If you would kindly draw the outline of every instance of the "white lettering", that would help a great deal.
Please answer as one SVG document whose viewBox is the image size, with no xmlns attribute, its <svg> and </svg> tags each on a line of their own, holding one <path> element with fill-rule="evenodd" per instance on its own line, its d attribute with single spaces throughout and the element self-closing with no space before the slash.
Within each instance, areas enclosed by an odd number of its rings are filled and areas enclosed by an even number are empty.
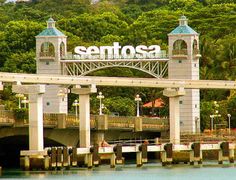
<svg viewBox="0 0 236 180">
<path fill-rule="evenodd" d="M 145 45 L 140 45 L 135 48 L 134 47 L 129 45 L 122 47 L 119 44 L 119 42 L 115 42 L 114 41 L 113 46 L 101 46 L 99 47 L 95 46 L 91 46 L 87 48 L 83 46 L 79 46 L 75 47 L 74 52 L 76 53 L 76 57 L 79 57 L 79 59 L 128 59 L 133 59 L 156 58 L 160 57 L 161 53 L 161 51 L 160 46 L 156 45 L 152 45 L 148 47 Z"/>
<path fill-rule="evenodd" d="M 154 58 L 158 56 L 158 54 L 159 56 L 161 51 L 160 46 L 156 45 L 152 45 L 150 46 L 149 47 L 149 58 Z"/>
<path fill-rule="evenodd" d="M 134 47 L 130 46 L 124 46 L 121 51 L 121 54 L 123 58 L 127 57 L 128 58 L 134 58 L 135 54 L 135 50 Z"/>
<path fill-rule="evenodd" d="M 147 46 L 143 45 L 140 45 L 136 47 L 136 53 L 139 53 L 135 56 L 138 58 L 142 58 L 140 59 L 145 58 L 147 57 L 147 53 L 148 49 Z"/>
<path fill-rule="evenodd" d="M 121 47 L 118 42 L 114 42 L 113 44 L 114 50 L 114 57 L 115 59 L 119 59 L 119 51 L 121 48 Z"/>
<path fill-rule="evenodd" d="M 111 46 L 100 46 L 100 55 L 101 59 L 106 59 L 106 57 L 109 59 L 113 59 L 113 49 L 115 49 Z"/>
<path fill-rule="evenodd" d="M 86 53 L 86 47 L 82 46 L 77 46 L 74 51 L 76 51 L 74 52 L 81 55 L 85 55 Z"/>
</svg>

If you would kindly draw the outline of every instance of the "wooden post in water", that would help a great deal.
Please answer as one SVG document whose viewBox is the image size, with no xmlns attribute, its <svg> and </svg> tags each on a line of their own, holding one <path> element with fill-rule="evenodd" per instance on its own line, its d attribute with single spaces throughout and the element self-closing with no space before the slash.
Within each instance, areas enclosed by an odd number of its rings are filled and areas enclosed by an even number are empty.
<svg viewBox="0 0 236 180">
<path fill-rule="evenodd" d="M 195 162 L 198 162 L 198 164 L 202 164 L 202 155 L 201 144 L 199 143 L 193 143 L 191 144 L 190 157 L 190 165 L 194 165 Z"/>
<path fill-rule="evenodd" d="M 229 146 L 229 142 L 219 142 L 219 146 L 218 157 L 218 162 L 219 164 L 223 164 L 223 161 L 228 160 L 230 160 Z"/>
<path fill-rule="evenodd" d="M 164 147 L 162 148 L 163 150 L 161 153 L 161 158 L 162 166 L 166 166 L 168 164 L 172 163 L 173 159 L 173 144 L 172 143 L 168 143 L 161 145 Z"/>
</svg>

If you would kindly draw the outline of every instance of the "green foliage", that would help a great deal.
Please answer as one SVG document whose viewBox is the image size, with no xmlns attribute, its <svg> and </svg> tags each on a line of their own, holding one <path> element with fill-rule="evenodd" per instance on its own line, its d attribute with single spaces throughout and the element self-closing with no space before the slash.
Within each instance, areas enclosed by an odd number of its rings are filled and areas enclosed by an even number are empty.
<svg viewBox="0 0 236 180">
<path fill-rule="evenodd" d="M 131 100 L 131 99 L 118 96 L 116 97 L 108 98 L 104 99 L 104 104 L 107 109 L 111 112 L 118 112 L 120 116 L 134 116 L 135 114 L 135 105 L 134 100 Z"/>
<path fill-rule="evenodd" d="M 32 50 L 30 49 L 35 49 L 35 38 L 32 37 L 34 37 L 40 33 L 43 29 L 45 27 L 41 24 L 31 21 L 11 21 L 6 25 L 5 30 L 5 40 L 11 52 L 26 52 Z"/>
<path fill-rule="evenodd" d="M 27 120 L 28 118 L 28 109 L 24 108 L 18 109 L 20 108 L 17 108 L 13 110 L 14 116 L 15 119 L 18 120 Z"/>
<path fill-rule="evenodd" d="M 35 52 L 31 51 L 23 53 L 15 53 L 8 57 L 4 64 L 4 66 L 5 67 L 1 68 L 1 71 L 11 72 L 20 73 L 35 73 L 36 71 L 36 65 L 35 56 Z"/>
<path fill-rule="evenodd" d="M 124 34 L 127 28 L 127 23 L 121 20 L 114 14 L 109 12 L 105 12 L 105 13 L 97 15 L 92 16 L 88 14 L 83 14 L 74 18 L 68 19 L 64 19 L 58 22 L 60 27 L 63 29 L 76 35 L 86 42 L 95 41 L 100 41 L 100 39 L 104 36 L 111 35 L 119 35 L 117 36 L 124 35 Z"/>
</svg>

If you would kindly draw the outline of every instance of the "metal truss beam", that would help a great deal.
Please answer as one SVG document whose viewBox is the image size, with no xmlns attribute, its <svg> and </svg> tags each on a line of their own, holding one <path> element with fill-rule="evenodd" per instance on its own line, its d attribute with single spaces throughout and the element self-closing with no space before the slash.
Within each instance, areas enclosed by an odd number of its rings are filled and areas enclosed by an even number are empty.
<svg viewBox="0 0 236 180">
<path fill-rule="evenodd" d="M 63 71 L 63 75 L 78 76 L 84 76 L 95 71 L 102 69 L 114 67 L 119 67 L 136 69 L 151 75 L 152 76 L 156 78 L 162 78 L 166 76 L 167 75 L 168 65 L 168 59 L 138 59 L 140 60 L 134 59 L 123 59 L 121 60 L 61 60 L 62 67 Z"/>
</svg>

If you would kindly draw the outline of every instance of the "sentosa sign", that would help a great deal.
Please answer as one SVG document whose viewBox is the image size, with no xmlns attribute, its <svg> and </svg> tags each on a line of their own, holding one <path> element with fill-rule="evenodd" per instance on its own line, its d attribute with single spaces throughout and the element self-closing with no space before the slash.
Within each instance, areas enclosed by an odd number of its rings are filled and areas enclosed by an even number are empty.
<svg viewBox="0 0 236 180">
<path fill-rule="evenodd" d="M 91 46 L 86 48 L 85 46 L 76 46 L 74 50 L 76 54 L 76 57 L 82 59 L 133 59 L 144 59 L 159 58 L 161 55 L 161 50 L 159 45 L 152 45 L 148 46 L 144 45 L 140 45 L 135 47 L 129 45 L 121 47 L 118 42 L 114 42 L 112 46 L 101 46 L 99 47 L 95 46 Z"/>
</svg>

